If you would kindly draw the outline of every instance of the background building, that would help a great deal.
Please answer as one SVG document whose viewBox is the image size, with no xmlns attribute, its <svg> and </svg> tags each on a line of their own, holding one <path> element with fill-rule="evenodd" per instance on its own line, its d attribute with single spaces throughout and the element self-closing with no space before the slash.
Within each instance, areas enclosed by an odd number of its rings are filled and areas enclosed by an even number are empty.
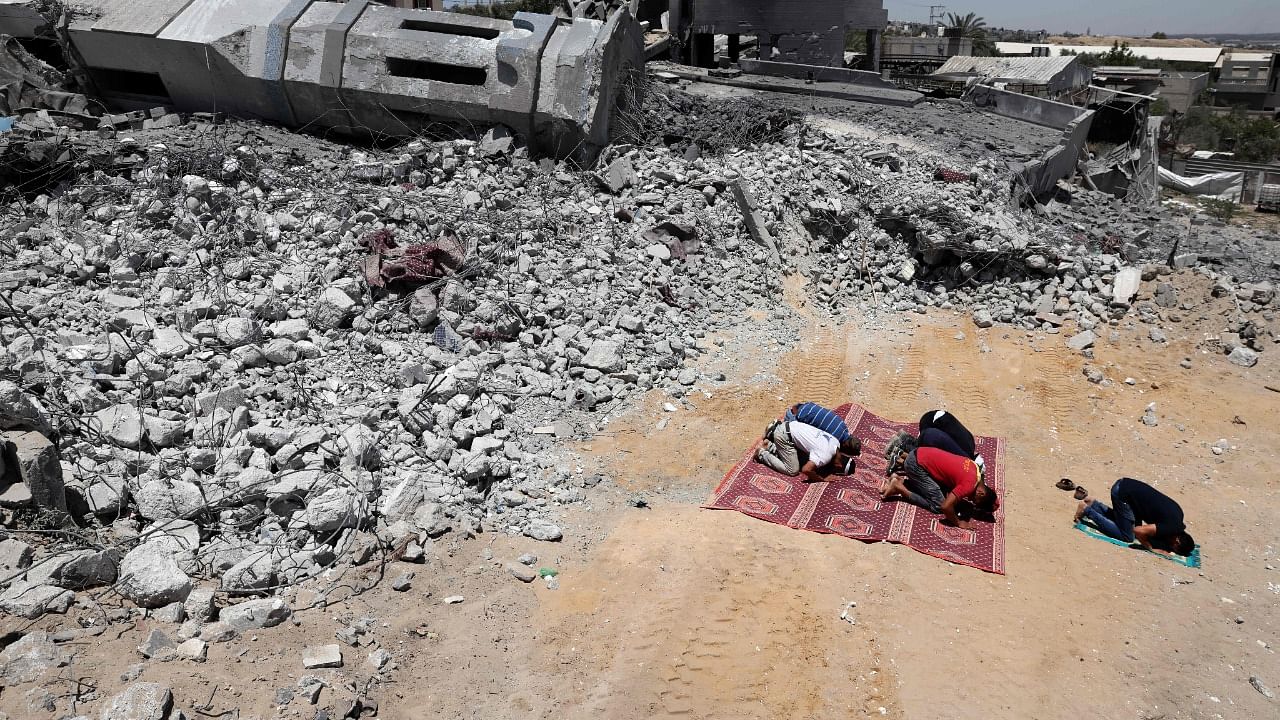
<svg viewBox="0 0 1280 720">
<path fill-rule="evenodd" d="M 1222 54 L 1217 63 L 1218 77 L 1214 87 L 1214 104 L 1221 107 L 1235 107 L 1242 106 L 1255 111 L 1273 111 L 1280 107 L 1280 55 L 1262 52 L 1251 52 L 1228 50 Z"/>
<path fill-rule="evenodd" d="M 753 34 L 757 39 L 760 60 L 829 66 L 843 66 L 846 31 L 866 31 L 868 35 L 868 54 L 873 58 L 879 58 L 879 38 L 889 20 L 881 0 L 823 0 L 780 2 L 773 0 L 669 0 L 669 26 L 676 39 L 678 59 L 695 65 L 710 66 L 714 64 L 714 35 L 729 35 L 731 59 L 736 60 L 737 37 Z"/>
</svg>

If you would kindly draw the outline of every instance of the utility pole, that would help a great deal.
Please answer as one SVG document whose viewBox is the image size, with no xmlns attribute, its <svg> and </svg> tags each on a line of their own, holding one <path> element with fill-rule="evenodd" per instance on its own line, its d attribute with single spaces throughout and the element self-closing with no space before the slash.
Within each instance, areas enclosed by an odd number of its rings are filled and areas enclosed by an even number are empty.
<svg viewBox="0 0 1280 720">
<path fill-rule="evenodd" d="M 930 25 L 935 27 L 942 24 L 943 16 L 943 12 L 947 7 L 943 5 L 929 5 L 930 15 Z"/>
</svg>

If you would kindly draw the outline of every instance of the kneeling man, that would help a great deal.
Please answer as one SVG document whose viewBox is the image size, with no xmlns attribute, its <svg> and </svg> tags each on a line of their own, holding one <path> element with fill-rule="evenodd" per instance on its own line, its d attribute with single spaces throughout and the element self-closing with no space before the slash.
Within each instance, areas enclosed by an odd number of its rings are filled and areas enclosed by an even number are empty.
<svg viewBox="0 0 1280 720">
<path fill-rule="evenodd" d="M 1075 514 L 1076 523 L 1086 518 L 1103 533 L 1110 537 L 1129 543 L 1137 542 L 1147 549 L 1164 553 L 1172 552 L 1184 556 L 1190 555 L 1195 548 L 1195 540 L 1186 532 L 1182 510 L 1177 502 L 1144 482 L 1126 477 L 1115 482 L 1111 489 L 1112 508 L 1088 496 L 1080 503 Z"/>
<path fill-rule="evenodd" d="M 907 454 L 902 465 L 901 477 L 894 476 L 890 478 L 882 494 L 883 499 L 900 497 L 931 512 L 943 514 L 943 523 L 966 529 L 973 529 L 973 522 L 960 519 L 957 513 L 957 505 L 962 499 L 980 510 L 993 513 L 999 505 L 995 491 L 986 485 L 978 466 L 973 460 L 935 447 L 919 447 Z"/>
<path fill-rule="evenodd" d="M 831 474 L 852 474 L 854 467 L 854 458 L 861 453 L 861 442 L 857 437 L 847 436 L 842 442 L 830 433 L 818 428 L 798 421 L 775 422 L 765 432 L 766 445 L 756 453 L 756 461 L 776 471 L 790 476 L 801 475 L 806 482 L 824 481 Z M 805 455 L 802 463 L 801 452 Z"/>
</svg>

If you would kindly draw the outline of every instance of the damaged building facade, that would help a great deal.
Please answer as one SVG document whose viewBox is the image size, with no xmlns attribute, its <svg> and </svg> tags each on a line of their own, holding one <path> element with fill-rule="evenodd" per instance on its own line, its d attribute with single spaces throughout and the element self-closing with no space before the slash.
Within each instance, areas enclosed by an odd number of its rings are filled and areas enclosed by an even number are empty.
<svg viewBox="0 0 1280 720">
<path fill-rule="evenodd" d="M 888 21 L 888 14 L 881 0 L 818 0 L 813 2 L 757 0 L 671 0 L 668 26 L 677 40 L 679 60 L 708 68 L 715 64 L 714 35 L 728 35 L 728 59 L 736 63 L 739 39 L 745 35 L 756 36 L 760 60 L 826 66 L 842 66 L 846 31 L 866 31 L 868 38 L 868 56 L 873 59 L 879 56 L 879 39 Z"/>
<path fill-rule="evenodd" d="M 397 8 L 361 0 L 343 3 L 312 0 L 197 0 L 183 5 L 156 0 L 77 0 L 64 34 L 90 90 L 118 109 L 144 109 L 160 105 L 191 111 L 214 111 L 296 127 L 322 127 L 349 134 L 407 136 L 428 132 L 439 124 L 476 125 L 503 124 L 530 138 L 542 152 L 560 157 L 589 158 L 609 141 L 610 120 L 621 91 L 642 68 L 643 50 L 639 25 L 624 8 L 603 21 L 521 13 L 507 21 L 430 10 Z M 0 30 L 15 35 L 31 29 L 30 4 L 6 3 L 0 16 Z"/>
</svg>

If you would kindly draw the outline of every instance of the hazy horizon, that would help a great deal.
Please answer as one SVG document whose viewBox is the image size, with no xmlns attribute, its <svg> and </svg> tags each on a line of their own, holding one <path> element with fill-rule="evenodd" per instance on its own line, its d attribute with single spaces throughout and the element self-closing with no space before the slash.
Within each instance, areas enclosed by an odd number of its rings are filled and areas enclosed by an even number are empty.
<svg viewBox="0 0 1280 720">
<path fill-rule="evenodd" d="M 1221 0 L 1208 4 L 1200 0 L 1079 0 L 1064 4 L 1035 3 L 1013 0 L 969 0 L 963 4 L 947 5 L 945 11 L 962 15 L 972 12 L 984 18 L 988 26 L 1034 30 L 1044 29 L 1053 34 L 1064 32 L 1084 33 L 1090 29 L 1094 35 L 1124 35 L 1144 38 L 1157 31 L 1172 34 L 1259 33 L 1280 32 L 1280 2 L 1276 0 Z M 901 0 L 883 0 L 892 20 L 926 22 L 929 18 L 929 3 Z"/>
</svg>

